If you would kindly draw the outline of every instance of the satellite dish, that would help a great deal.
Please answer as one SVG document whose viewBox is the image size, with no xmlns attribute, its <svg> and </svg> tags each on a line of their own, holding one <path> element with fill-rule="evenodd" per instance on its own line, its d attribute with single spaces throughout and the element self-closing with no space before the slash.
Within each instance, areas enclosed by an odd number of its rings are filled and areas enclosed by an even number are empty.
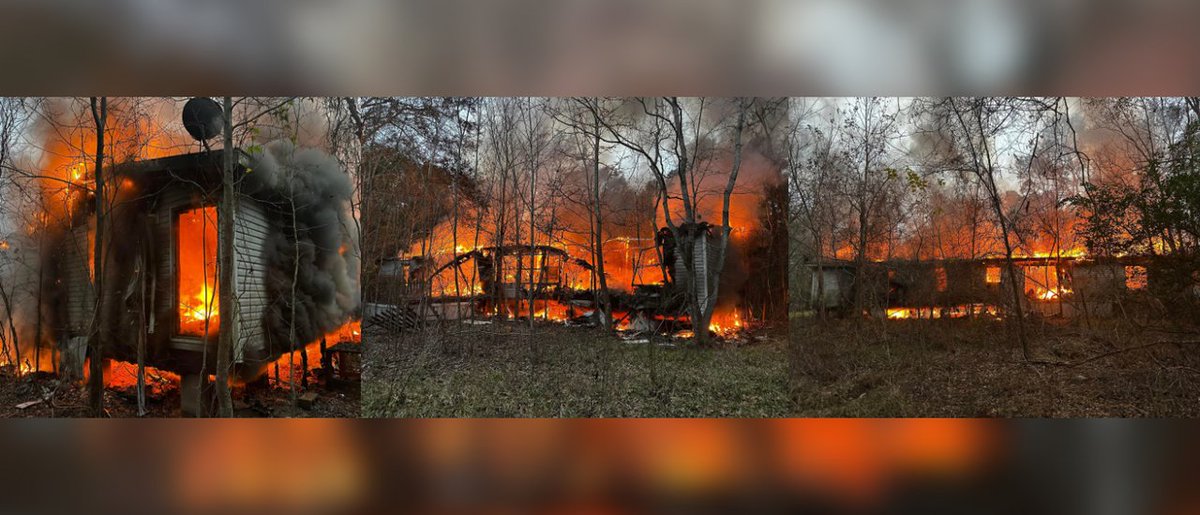
<svg viewBox="0 0 1200 515">
<path fill-rule="evenodd" d="M 222 132 L 223 118 L 223 111 L 220 105 L 210 98 L 202 97 L 195 97 L 187 101 L 183 109 L 182 120 L 187 131 L 195 140 L 204 141 L 216 136 Z"/>
</svg>

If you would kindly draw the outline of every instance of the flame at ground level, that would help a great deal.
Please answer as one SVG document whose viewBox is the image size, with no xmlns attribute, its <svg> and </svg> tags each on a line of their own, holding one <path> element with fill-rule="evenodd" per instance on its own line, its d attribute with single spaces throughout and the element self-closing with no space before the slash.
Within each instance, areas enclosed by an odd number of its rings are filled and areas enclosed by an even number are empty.
<svg viewBox="0 0 1200 515">
<path fill-rule="evenodd" d="M 892 320 L 919 319 L 962 318 L 986 315 L 999 317 L 999 310 L 995 305 L 981 304 L 964 304 L 953 306 L 943 306 L 905 307 L 887 308 L 886 313 L 887 318 Z"/>
<path fill-rule="evenodd" d="M 303 363 L 298 353 L 283 355 L 263 368 L 262 373 L 270 374 L 272 379 L 276 377 L 274 372 L 278 366 L 278 387 L 286 388 L 295 377 L 295 384 L 300 385 L 301 374 L 306 374 L 321 366 L 320 338 L 303 347 L 308 356 L 307 368 L 302 367 Z M 112 390 L 127 391 L 134 390 L 137 385 L 137 364 L 125 361 L 111 359 L 106 361 L 104 372 L 105 387 Z M 148 393 L 156 396 L 180 387 L 180 375 L 172 371 L 145 366 L 145 382 Z M 355 319 L 328 333 L 324 337 L 328 348 L 343 342 L 361 343 L 361 322 Z M 85 358 L 83 383 L 88 382 L 89 362 Z M 235 378 L 231 378 L 231 387 L 244 387 L 246 383 Z M 209 374 L 209 381 L 215 380 L 215 375 Z M 25 370 L 26 366 L 23 359 L 23 373 L 33 369 Z M 52 371 L 48 366 L 43 365 L 47 372 Z"/>
<path fill-rule="evenodd" d="M 488 302 L 482 310 L 482 314 L 508 319 L 527 319 L 532 312 L 533 319 L 563 323 L 581 317 L 589 316 L 594 312 L 594 308 L 575 305 L 557 300 L 535 299 L 531 310 L 529 300 L 510 299 L 500 302 Z M 738 309 L 722 309 L 712 315 L 708 328 L 711 333 L 721 338 L 730 338 L 747 329 L 747 323 Z M 614 310 L 611 314 L 616 330 L 629 330 L 634 326 L 632 313 L 621 310 Z M 672 322 L 673 327 L 677 324 L 689 324 L 689 317 L 685 315 L 674 316 L 662 315 L 655 315 L 649 318 L 656 322 Z M 685 334 L 677 332 L 676 337 Z"/>
<path fill-rule="evenodd" d="M 736 310 L 722 312 L 713 314 L 709 326 L 710 331 L 720 337 L 729 337 L 735 335 L 744 329 L 744 325 L 740 313 Z"/>
<path fill-rule="evenodd" d="M 300 385 L 302 376 L 310 373 L 321 366 L 321 349 L 322 337 L 304 346 L 304 353 L 307 357 L 307 364 L 302 359 L 298 348 L 296 352 L 282 355 L 263 369 L 262 373 L 269 375 L 272 381 L 276 380 L 276 385 L 285 388 L 292 384 Z M 323 336 L 327 349 L 343 342 L 361 343 L 361 320 L 352 320 Z"/>
<path fill-rule="evenodd" d="M 137 386 L 137 364 L 116 360 L 107 360 L 104 372 L 105 388 L 120 390 L 134 390 Z M 144 372 L 145 383 L 147 392 L 153 395 L 159 395 L 170 389 L 178 388 L 180 381 L 180 376 L 173 372 L 152 367 L 145 367 Z M 85 374 L 90 370 L 85 363 Z"/>
<path fill-rule="evenodd" d="M 23 346 L 18 357 L 15 352 L 7 341 L 3 350 L 0 354 L 0 367 L 13 366 L 19 376 L 34 372 L 55 372 L 59 354 L 56 349 L 35 346 L 31 349 Z"/>
<path fill-rule="evenodd" d="M 538 299 L 533 299 L 532 310 L 528 300 L 509 299 L 497 302 L 489 302 L 481 311 L 487 315 L 510 319 L 529 318 L 531 313 L 535 320 L 543 320 L 559 322 L 564 322 L 587 314 L 593 309 L 576 306 L 562 301 Z"/>
</svg>

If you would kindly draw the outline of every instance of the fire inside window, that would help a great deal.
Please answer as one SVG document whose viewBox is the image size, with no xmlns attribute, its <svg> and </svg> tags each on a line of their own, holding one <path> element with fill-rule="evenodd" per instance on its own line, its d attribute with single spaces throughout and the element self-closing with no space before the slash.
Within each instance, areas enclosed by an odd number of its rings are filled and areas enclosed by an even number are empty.
<svg viewBox="0 0 1200 515">
<path fill-rule="evenodd" d="M 1147 272 L 1145 266 L 1125 266 L 1125 284 L 1127 289 L 1132 290 L 1141 290 L 1146 288 L 1147 284 Z"/>
<path fill-rule="evenodd" d="M 215 334 L 219 331 L 219 315 L 217 291 L 217 214 L 215 206 L 208 206 L 181 211 L 177 216 L 177 245 L 176 252 L 178 263 L 177 292 L 178 298 L 179 334 L 202 337 Z"/>
<path fill-rule="evenodd" d="M 996 266 L 990 266 L 986 268 L 986 284 L 999 284 L 1001 279 L 1001 274 L 1000 267 Z"/>
<path fill-rule="evenodd" d="M 945 268 L 939 267 L 935 269 L 937 292 L 945 292 L 947 289 L 948 282 Z"/>
</svg>

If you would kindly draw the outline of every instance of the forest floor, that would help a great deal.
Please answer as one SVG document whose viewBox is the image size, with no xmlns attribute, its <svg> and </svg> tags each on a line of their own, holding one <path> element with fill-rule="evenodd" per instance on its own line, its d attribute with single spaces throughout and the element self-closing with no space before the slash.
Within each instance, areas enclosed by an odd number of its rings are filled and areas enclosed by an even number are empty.
<svg viewBox="0 0 1200 515">
<path fill-rule="evenodd" d="M 416 332 L 393 335 L 367 333 L 364 366 L 363 416 L 370 417 L 782 417 L 792 412 L 787 393 L 788 371 L 786 333 L 781 329 L 757 329 L 744 345 L 697 349 L 689 341 L 656 336 L 651 342 L 628 341 L 595 329 L 540 322 L 531 330 L 522 322 L 499 322 L 476 325 L 448 322 Z"/>
<path fill-rule="evenodd" d="M 820 323 L 810 317 L 793 317 L 791 322 L 792 346 L 792 394 L 799 417 L 1200 417 L 1200 329 L 1166 324 L 1140 328 L 1118 320 L 1093 321 L 1089 326 L 1079 321 L 1046 319 L 1029 321 L 1031 360 L 1025 360 L 1008 323 L 992 320 L 929 320 L 869 321 L 858 324 L 845 319 Z"/>
<path fill-rule="evenodd" d="M 90 417 L 87 388 L 85 384 L 63 381 L 48 373 L 25 374 L 17 378 L 10 366 L 0 367 L 0 418 L 16 417 L 63 418 Z M 294 404 L 286 387 L 259 386 L 255 387 L 235 387 L 232 393 L 235 417 L 291 417 L 358 418 L 360 410 L 360 384 L 356 382 L 321 382 L 311 379 L 308 390 L 317 393 L 317 399 L 309 409 L 302 409 Z M 171 381 L 156 381 L 153 377 L 147 379 L 146 417 L 180 417 L 180 396 L 178 386 Z M 138 416 L 136 388 L 108 387 L 104 393 L 106 416 L 114 418 L 130 418 Z"/>
</svg>

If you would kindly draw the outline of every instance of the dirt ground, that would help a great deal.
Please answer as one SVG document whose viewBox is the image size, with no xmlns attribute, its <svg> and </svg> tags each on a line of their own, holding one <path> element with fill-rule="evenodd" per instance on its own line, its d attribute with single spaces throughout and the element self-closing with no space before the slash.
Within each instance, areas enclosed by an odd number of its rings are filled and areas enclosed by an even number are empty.
<svg viewBox="0 0 1200 515">
<path fill-rule="evenodd" d="M 90 417 L 86 385 L 62 381 L 50 374 L 43 373 L 15 376 L 12 367 L 0 367 L 0 417 Z M 309 390 L 318 393 L 317 401 L 307 410 L 292 404 L 290 392 L 284 387 L 261 386 L 235 388 L 233 392 L 235 417 L 287 417 L 350 418 L 358 417 L 360 409 L 360 382 L 331 382 L 327 384 L 314 380 L 310 384 Z M 147 389 L 145 417 L 179 417 L 181 412 L 178 386 L 167 382 L 160 383 L 151 378 L 146 383 L 162 387 Z M 114 418 L 127 418 L 138 417 L 136 389 L 106 388 L 105 393 L 106 416 Z"/>
<path fill-rule="evenodd" d="M 786 336 L 782 330 L 758 330 L 746 345 L 703 349 L 693 348 L 688 341 L 657 337 L 650 342 L 629 341 L 588 328 L 539 322 L 531 332 L 524 323 L 502 322 L 477 325 L 449 322 L 418 332 L 394 335 L 367 333 L 364 366 L 363 415 L 369 417 L 782 417 L 792 412 L 787 393 L 787 367 Z"/>
<path fill-rule="evenodd" d="M 1028 324 L 1032 359 L 1025 360 L 1009 324 L 994 320 L 922 320 L 853 322 L 842 320 L 819 323 L 810 317 L 792 318 L 792 372 L 791 391 L 799 416 L 829 417 L 1200 417 L 1200 330 L 1175 324 L 1146 328 L 1115 320 L 1092 321 L 1090 327 L 1081 321 L 1035 320 Z"/>
</svg>

